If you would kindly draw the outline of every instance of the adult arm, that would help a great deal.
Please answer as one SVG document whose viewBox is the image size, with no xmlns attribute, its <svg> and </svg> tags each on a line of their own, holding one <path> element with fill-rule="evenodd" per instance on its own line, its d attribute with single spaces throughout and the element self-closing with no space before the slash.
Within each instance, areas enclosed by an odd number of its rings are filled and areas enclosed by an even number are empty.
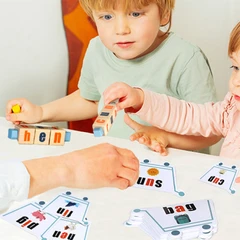
<svg viewBox="0 0 240 240">
<path fill-rule="evenodd" d="M 77 188 L 89 188 L 112 187 L 123 189 L 134 184 L 138 177 L 139 165 L 138 159 L 135 156 L 130 150 L 119 148 L 106 143 L 105 144 L 101 144 L 88 148 L 68 153 L 60 156 L 56 156 L 25 161 L 23 162 L 27 169 L 31 177 L 30 180 L 29 197 L 33 196 L 53 188 L 61 186 Z"/>
<path fill-rule="evenodd" d="M 29 184 L 30 182 L 30 177 L 26 169 L 22 163 L 21 162 L 7 161 L 1 161 L 0 164 L 0 211 L 6 209 L 12 201 L 20 201 L 26 199 L 28 195 Z"/>
<path fill-rule="evenodd" d="M 15 162 L 10 164 L 5 162 L 1 163 L 0 167 L 0 211 L 8 207 L 11 201 L 18 201 L 26 199 L 51 189 L 62 186 L 73 188 L 90 188 L 113 187 L 124 189 L 134 184 L 139 174 L 139 162 L 135 155 L 129 150 L 116 147 L 110 144 L 104 143 L 88 148 L 68 153 L 63 155 L 29 160 L 23 161 L 23 163 Z"/>
</svg>

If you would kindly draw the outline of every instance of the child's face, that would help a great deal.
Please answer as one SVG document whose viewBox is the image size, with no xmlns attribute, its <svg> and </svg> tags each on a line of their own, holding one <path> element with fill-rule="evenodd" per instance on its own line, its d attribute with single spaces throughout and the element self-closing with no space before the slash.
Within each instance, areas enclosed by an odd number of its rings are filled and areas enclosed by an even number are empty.
<svg viewBox="0 0 240 240">
<path fill-rule="evenodd" d="M 240 111 L 240 69 L 240 50 L 236 52 L 235 52 L 231 55 L 232 69 L 232 73 L 231 77 L 229 81 L 229 88 L 231 93 L 233 94 L 237 109 Z"/>
<path fill-rule="evenodd" d="M 160 39 L 162 39 L 157 36 L 159 35 L 160 19 L 159 8 L 155 3 L 151 3 L 151 4 L 147 6 L 140 9 L 136 9 L 130 10 L 126 13 L 119 7 L 113 10 L 105 11 L 104 10 L 98 11 L 93 11 L 93 15 L 98 31 L 99 36 L 104 45 L 111 51 L 120 59 L 133 59 L 144 55 L 154 50 L 159 44 Z"/>
</svg>

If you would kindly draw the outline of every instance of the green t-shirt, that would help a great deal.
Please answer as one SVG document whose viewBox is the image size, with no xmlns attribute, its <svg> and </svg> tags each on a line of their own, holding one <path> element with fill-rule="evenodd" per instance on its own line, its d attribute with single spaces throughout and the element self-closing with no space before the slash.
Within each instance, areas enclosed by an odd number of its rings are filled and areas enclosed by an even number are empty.
<svg viewBox="0 0 240 240">
<path fill-rule="evenodd" d="M 176 98 L 197 103 L 203 103 L 211 101 L 216 101 L 216 93 L 212 73 L 208 61 L 206 57 L 199 47 L 193 45 L 171 32 L 168 37 L 152 52 L 142 57 L 131 60 L 125 60 L 119 59 L 109 50 L 103 45 L 99 37 L 92 39 L 89 45 L 84 60 L 80 80 L 78 85 L 83 98 L 94 101 L 99 101 L 99 113 L 103 107 L 102 94 L 108 86 L 115 82 L 124 82 L 132 86 L 144 88 L 160 93 L 166 94 Z M 124 123 L 123 116 L 124 112 L 120 110 L 108 134 L 110 136 L 124 138 L 128 138 L 134 132 Z M 146 124 L 139 119 L 135 118 L 138 122 Z"/>
</svg>

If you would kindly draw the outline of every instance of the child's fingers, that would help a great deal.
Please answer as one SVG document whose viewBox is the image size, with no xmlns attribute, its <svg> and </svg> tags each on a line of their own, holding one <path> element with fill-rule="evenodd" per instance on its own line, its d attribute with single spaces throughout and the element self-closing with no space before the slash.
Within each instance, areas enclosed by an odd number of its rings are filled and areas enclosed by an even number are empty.
<svg viewBox="0 0 240 240">
<path fill-rule="evenodd" d="M 159 151 L 158 151 L 160 154 L 164 156 L 168 155 L 168 152 L 166 147 L 165 147 L 161 144 L 159 144 Z"/>
<path fill-rule="evenodd" d="M 151 141 L 149 137 L 143 133 L 141 137 L 138 139 L 139 143 L 143 144 L 149 147 L 151 145 Z"/>
<path fill-rule="evenodd" d="M 12 122 L 17 123 L 24 121 L 25 121 L 25 118 L 23 113 L 10 113 L 12 114 L 8 114 L 6 118 L 7 120 Z"/>
<path fill-rule="evenodd" d="M 143 126 L 132 119 L 130 118 L 128 114 L 125 114 L 124 116 L 124 120 L 127 125 L 135 131 L 137 131 L 141 129 L 142 127 Z"/>
<path fill-rule="evenodd" d="M 127 93 L 129 88 L 131 88 L 131 87 L 124 83 L 120 82 L 116 82 L 107 88 L 103 93 L 104 99 L 104 103 L 107 104 L 112 101 L 116 99 L 122 98 L 122 97 L 126 96 Z"/>
<path fill-rule="evenodd" d="M 6 114 L 6 120 L 9 121 L 13 122 L 14 124 L 18 125 L 22 122 L 20 121 L 15 121 L 11 120 L 11 117 L 9 113 L 7 116 Z"/>
<path fill-rule="evenodd" d="M 117 99 L 123 98 L 125 95 L 123 91 L 116 89 L 113 89 L 106 91 L 103 93 L 104 99 L 104 104 L 106 105 L 113 101 Z"/>
<path fill-rule="evenodd" d="M 237 177 L 235 180 L 236 183 L 240 183 L 240 177 Z"/>
<path fill-rule="evenodd" d="M 143 133 L 141 132 L 137 132 L 135 133 L 130 136 L 130 140 L 133 141 L 137 140 L 143 136 Z"/>
<path fill-rule="evenodd" d="M 129 107 L 128 101 L 127 100 L 123 100 L 123 99 L 117 103 L 117 109 L 118 111 Z"/>
<path fill-rule="evenodd" d="M 160 153 L 161 155 L 165 156 L 169 153 L 168 152 L 165 146 L 161 143 L 156 140 L 154 140 L 151 147 L 152 149 L 153 150 Z"/>
</svg>

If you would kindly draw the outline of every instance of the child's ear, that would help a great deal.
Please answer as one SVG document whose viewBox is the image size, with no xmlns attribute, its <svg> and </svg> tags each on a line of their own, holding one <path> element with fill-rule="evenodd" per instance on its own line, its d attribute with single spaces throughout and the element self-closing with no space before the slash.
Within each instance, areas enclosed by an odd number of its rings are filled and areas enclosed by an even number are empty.
<svg viewBox="0 0 240 240">
<path fill-rule="evenodd" d="M 170 20 L 171 16 L 171 12 L 169 11 L 165 13 L 164 14 L 160 22 L 160 26 L 164 26 L 168 24 Z"/>
</svg>

